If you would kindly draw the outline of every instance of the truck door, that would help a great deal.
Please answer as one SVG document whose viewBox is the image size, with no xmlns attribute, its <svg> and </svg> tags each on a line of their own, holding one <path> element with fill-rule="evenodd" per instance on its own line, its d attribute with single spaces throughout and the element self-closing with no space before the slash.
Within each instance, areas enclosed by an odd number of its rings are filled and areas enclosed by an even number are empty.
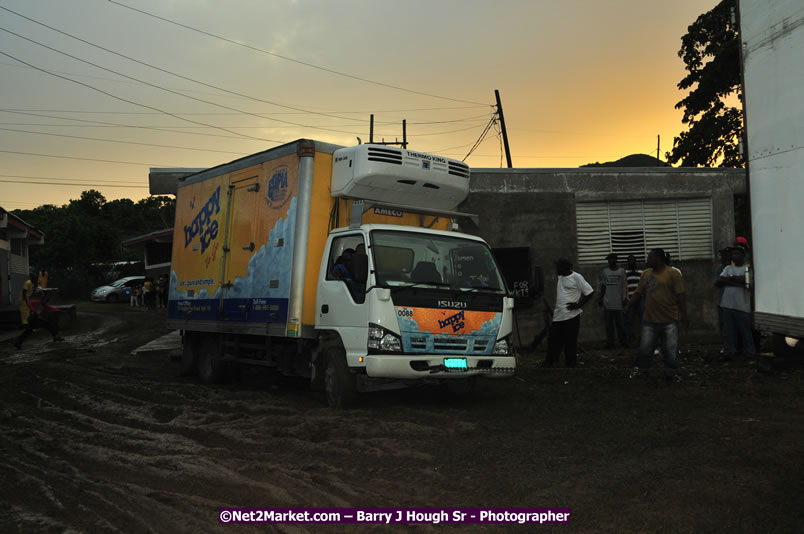
<svg viewBox="0 0 804 534">
<path fill-rule="evenodd" d="M 249 261 L 258 247 L 255 241 L 257 202 L 259 195 L 258 176 L 255 175 L 232 183 L 230 215 L 226 244 L 228 250 L 224 269 L 223 316 L 225 320 L 243 321 L 248 319 L 248 313 L 250 304 L 248 289 L 238 284 L 238 277 L 245 279 Z"/>
<path fill-rule="evenodd" d="M 327 251 L 326 273 L 320 282 L 317 294 L 317 303 L 316 328 L 329 328 L 339 331 L 348 351 L 350 347 L 365 346 L 367 338 L 368 312 L 365 302 L 366 281 L 357 279 L 354 266 L 359 260 L 355 256 L 362 256 L 365 262 L 365 243 L 362 234 L 357 233 L 337 237 L 332 240 Z"/>
</svg>

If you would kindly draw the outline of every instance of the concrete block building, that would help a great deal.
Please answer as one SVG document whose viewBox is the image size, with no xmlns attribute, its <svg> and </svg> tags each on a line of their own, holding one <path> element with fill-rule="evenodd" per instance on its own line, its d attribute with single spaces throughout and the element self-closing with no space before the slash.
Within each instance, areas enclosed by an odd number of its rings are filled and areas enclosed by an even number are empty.
<svg viewBox="0 0 804 534">
<path fill-rule="evenodd" d="M 28 278 L 31 267 L 29 260 L 29 246 L 44 244 L 44 233 L 16 216 L 0 207 L 0 309 L 17 309 L 20 294 L 23 285 Z"/>
<path fill-rule="evenodd" d="M 720 248 L 732 244 L 735 237 L 735 200 L 746 193 L 746 177 L 743 169 L 697 168 L 631 168 L 597 167 L 572 169 L 472 169 L 470 195 L 459 209 L 480 216 L 476 231 L 495 248 L 529 248 L 532 264 L 544 270 L 544 300 L 554 305 L 556 278 L 553 262 L 558 257 L 568 257 L 574 264 L 574 270 L 581 273 L 599 292 L 598 277 L 609 251 L 618 253 L 623 265 L 628 254 L 635 254 L 641 267 L 650 248 L 662 247 L 672 255 L 673 264 L 683 272 L 687 288 L 689 317 L 693 331 L 716 333 L 717 329 L 717 304 L 713 287 Z M 580 337 L 582 341 L 606 339 L 603 312 L 591 301 L 584 309 Z M 529 308 L 520 307 L 517 313 L 523 341 L 541 328 L 543 302 Z"/>
</svg>

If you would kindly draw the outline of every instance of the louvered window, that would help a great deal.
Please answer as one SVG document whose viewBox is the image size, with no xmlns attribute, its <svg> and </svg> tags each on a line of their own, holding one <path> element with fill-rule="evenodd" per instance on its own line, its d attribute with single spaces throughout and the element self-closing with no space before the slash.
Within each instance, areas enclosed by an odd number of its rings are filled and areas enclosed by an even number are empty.
<svg viewBox="0 0 804 534">
<path fill-rule="evenodd" d="M 633 253 L 640 262 L 645 260 L 648 251 L 653 248 L 662 248 L 669 252 L 674 260 L 710 259 L 713 253 L 712 207 L 710 198 L 692 199 L 629 201 L 619 202 L 579 202 L 576 206 L 576 215 L 579 263 L 604 263 L 607 253 L 616 252 L 622 259 Z"/>
</svg>

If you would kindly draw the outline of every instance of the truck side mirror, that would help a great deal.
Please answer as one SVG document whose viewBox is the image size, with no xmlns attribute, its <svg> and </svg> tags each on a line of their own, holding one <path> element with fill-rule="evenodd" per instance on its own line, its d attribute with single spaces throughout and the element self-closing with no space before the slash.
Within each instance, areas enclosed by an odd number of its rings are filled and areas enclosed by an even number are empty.
<svg viewBox="0 0 804 534">
<path fill-rule="evenodd" d="M 357 253 L 353 255 L 352 260 L 353 275 L 356 282 L 365 283 L 368 276 L 368 259 L 366 254 L 361 254 Z"/>
</svg>

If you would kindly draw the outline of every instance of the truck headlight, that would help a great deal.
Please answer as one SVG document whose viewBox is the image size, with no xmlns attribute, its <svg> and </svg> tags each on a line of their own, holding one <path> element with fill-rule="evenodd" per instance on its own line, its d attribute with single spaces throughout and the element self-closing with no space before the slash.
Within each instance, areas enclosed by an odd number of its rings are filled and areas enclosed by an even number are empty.
<svg viewBox="0 0 804 534">
<path fill-rule="evenodd" d="M 378 325 L 370 324 L 369 329 L 367 347 L 374 352 L 380 351 L 387 352 L 402 352 L 401 338 L 392 332 Z"/>
<path fill-rule="evenodd" d="M 493 349 L 493 355 L 509 355 L 511 352 L 511 346 L 509 341 L 507 337 L 496 342 Z"/>
</svg>

